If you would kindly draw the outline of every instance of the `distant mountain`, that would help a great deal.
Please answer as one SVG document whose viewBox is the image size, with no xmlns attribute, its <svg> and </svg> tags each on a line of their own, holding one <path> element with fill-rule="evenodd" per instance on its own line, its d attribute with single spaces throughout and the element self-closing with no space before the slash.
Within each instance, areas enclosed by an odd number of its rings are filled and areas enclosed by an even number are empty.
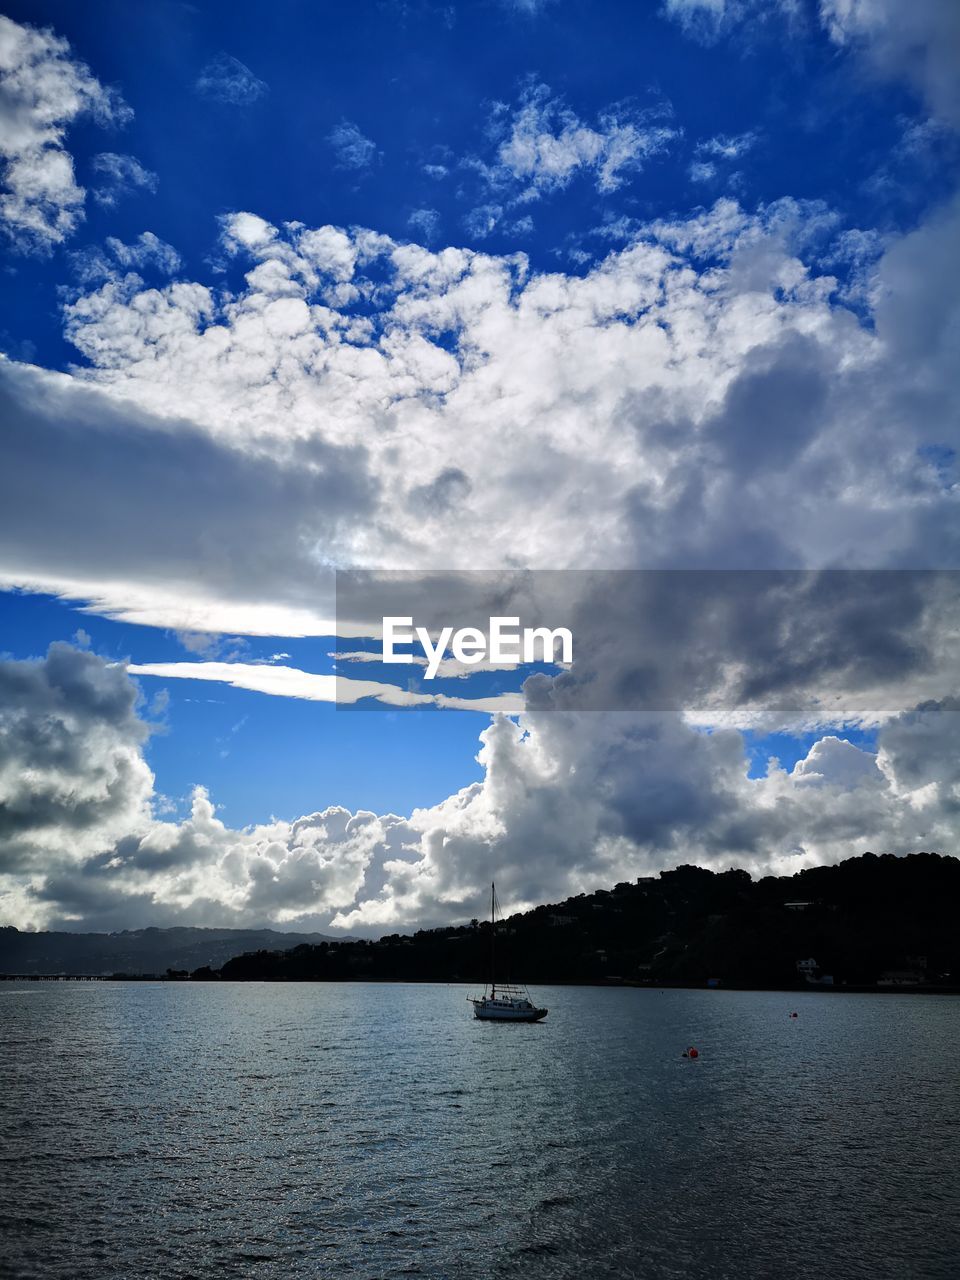
<svg viewBox="0 0 960 1280">
<path fill-rule="evenodd" d="M 168 969 L 191 971 L 206 966 L 217 970 L 230 958 L 247 951 L 269 949 L 278 952 L 300 945 L 317 945 L 333 940 L 321 933 L 289 933 L 268 929 L 251 930 L 186 927 L 150 928 L 113 933 L 23 932 L 13 927 L 2 927 L 0 931 L 0 974 L 165 974 Z"/>
<path fill-rule="evenodd" d="M 914 986 L 960 988 L 960 859 L 926 852 L 902 857 L 867 854 L 835 865 L 810 869 L 789 877 L 754 879 L 743 869 L 718 873 L 688 865 L 514 915 L 497 927 L 498 978 L 530 982 L 610 982 L 700 984 L 779 988 L 832 983 L 902 989 Z M 222 966 L 223 979 L 485 981 L 490 951 L 490 922 L 474 922 L 470 925 L 424 930 L 413 935 L 289 948 L 240 956 Z"/>
</svg>

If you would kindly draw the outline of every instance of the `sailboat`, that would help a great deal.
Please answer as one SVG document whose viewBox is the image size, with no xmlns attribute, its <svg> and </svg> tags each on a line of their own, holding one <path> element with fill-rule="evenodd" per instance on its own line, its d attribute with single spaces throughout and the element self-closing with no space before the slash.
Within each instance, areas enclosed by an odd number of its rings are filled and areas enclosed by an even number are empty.
<svg viewBox="0 0 960 1280">
<path fill-rule="evenodd" d="M 538 1022 L 548 1014 L 548 1008 L 534 1006 L 526 987 L 508 983 L 497 983 L 495 961 L 496 927 L 496 904 L 495 883 L 491 884 L 491 936 L 490 979 L 481 998 L 471 998 L 476 1019 L 522 1022 Z"/>
</svg>

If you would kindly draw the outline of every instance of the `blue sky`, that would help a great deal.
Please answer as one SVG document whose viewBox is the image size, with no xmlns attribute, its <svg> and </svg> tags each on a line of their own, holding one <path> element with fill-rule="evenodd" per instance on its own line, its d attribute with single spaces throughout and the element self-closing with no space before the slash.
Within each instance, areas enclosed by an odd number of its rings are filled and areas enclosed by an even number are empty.
<svg viewBox="0 0 960 1280">
<path fill-rule="evenodd" d="M 77 858 L 17 862 L 8 913 L 109 925 L 128 917 L 299 920 L 367 928 L 473 910 L 473 883 L 499 862 L 517 903 L 686 856 L 765 870 L 843 856 L 877 835 L 864 786 L 883 786 L 889 843 L 946 838 L 941 811 L 919 822 L 883 733 L 914 707 L 951 691 L 928 611 L 913 613 L 894 650 L 917 659 L 875 678 L 843 666 L 803 670 L 811 710 L 787 714 L 772 693 L 746 717 L 658 729 L 661 751 L 628 764 L 639 737 L 617 720 L 573 734 L 524 715 L 499 728 L 487 709 L 341 708 L 313 696 L 308 677 L 335 672 L 406 689 L 407 670 L 333 661 L 329 619 L 334 568 L 951 568 L 956 564 L 956 382 L 949 353 L 955 293 L 946 270 L 957 242 L 956 14 L 949 2 L 682 0 L 645 4 L 556 0 L 326 4 L 41 3 L 5 5 L 3 270 L 0 334 L 10 480 L 0 496 L 0 649 L 10 671 L 41 671 L 51 643 L 70 644 L 85 680 L 134 679 L 138 700 L 107 749 L 103 724 L 82 729 L 106 756 L 89 777 L 50 782 L 51 794 L 111 794 Z M 118 847 L 127 835 L 176 847 L 196 837 L 198 786 L 229 833 L 340 809 L 379 815 L 380 844 L 345 854 L 327 829 L 314 854 L 346 877 L 334 896 L 288 888 L 238 904 L 205 863 L 162 885 Z M 513 810 L 514 786 L 527 797 L 559 787 L 572 807 L 565 830 L 541 837 L 567 852 L 526 856 L 538 824 Z M 518 677 L 496 672 L 433 686 L 455 696 L 488 698 L 519 688 Z M 286 848 L 272 884 L 300 874 L 299 836 L 269 831 L 255 848 Z M 813 785 L 838 787 L 833 828 L 804 799 Z M 760 834 L 780 788 L 797 827 Z M 264 667 L 291 668 L 286 695 L 257 691 Z M 96 907 L 78 905 L 108 866 L 117 871 Z M 121 806 L 104 778 L 138 776 Z M 430 811 L 402 835 L 386 818 Z M 41 823 L 28 849 L 57 843 Z M 579 831 L 597 796 L 608 809 Z"/>
<path fill-rule="evenodd" d="M 52 25 L 107 85 L 117 85 L 136 114 L 126 127 L 107 136 L 93 121 L 79 121 L 70 138 L 80 175 L 105 145 L 133 154 L 158 177 L 157 190 L 132 192 L 107 209 L 91 202 L 69 254 L 113 236 L 131 242 L 147 227 L 177 249 L 191 278 L 207 278 L 218 255 L 216 218 L 236 208 L 251 208 L 270 221 L 369 226 L 400 239 L 411 237 L 410 216 L 425 208 L 437 214 L 430 240 L 508 252 L 521 248 L 539 269 L 585 270 L 570 252 L 578 248 L 596 258 L 609 246 L 595 235 L 606 221 L 682 215 L 730 190 L 749 207 L 788 196 L 825 203 L 851 226 L 883 231 L 907 227 L 950 189 L 957 139 L 943 130 L 902 146 L 909 124 L 925 118 L 910 88 L 854 73 L 825 32 L 812 21 L 802 39 L 790 39 L 784 17 L 754 24 L 749 43 L 697 43 L 653 4 L 572 3 L 520 6 L 494 1 L 474 4 L 244 5 L 7 4 L 6 12 L 20 21 Z M 490 157 L 489 134 L 498 103 L 514 106 L 528 80 L 547 86 L 587 123 L 616 103 L 663 110 L 665 122 L 683 136 L 614 191 L 602 197 L 587 179 L 574 180 L 559 197 L 538 202 L 532 230 L 518 233 L 502 226 L 481 237 L 470 231 L 469 213 L 490 201 L 464 160 Z M 3 324 L 8 348 L 35 351 L 47 366 L 66 367 L 77 354 L 63 339 L 58 294 L 71 280 L 70 264 L 59 254 L 47 262 L 18 263 L 8 286 Z M 218 103 L 195 89 L 203 69 L 224 52 L 245 64 L 251 79 L 250 101 Z M 340 162 L 331 134 L 346 121 L 373 144 L 359 168 Z M 697 150 L 712 139 L 756 134 L 756 141 L 733 161 Z M 689 168 L 696 162 L 716 164 L 715 178 L 691 182 Z M 428 165 L 449 170 L 444 177 L 429 177 Z"/>
</svg>

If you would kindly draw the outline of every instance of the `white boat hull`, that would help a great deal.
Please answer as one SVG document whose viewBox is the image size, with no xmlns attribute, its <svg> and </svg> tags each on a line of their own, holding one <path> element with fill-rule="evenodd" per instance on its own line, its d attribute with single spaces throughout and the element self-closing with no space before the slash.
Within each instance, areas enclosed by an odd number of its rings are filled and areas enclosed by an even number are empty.
<svg viewBox="0 0 960 1280">
<path fill-rule="evenodd" d="M 536 1007 L 527 1001 L 520 1001 L 483 998 L 472 1000 L 475 1017 L 483 1020 L 521 1022 L 534 1022 L 542 1020 L 548 1014 L 548 1009 Z"/>
</svg>

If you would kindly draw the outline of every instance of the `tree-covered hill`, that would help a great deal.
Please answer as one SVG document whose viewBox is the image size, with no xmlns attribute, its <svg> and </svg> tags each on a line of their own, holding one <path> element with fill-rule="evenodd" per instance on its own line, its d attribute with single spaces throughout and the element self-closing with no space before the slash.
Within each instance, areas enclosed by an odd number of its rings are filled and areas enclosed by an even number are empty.
<svg viewBox="0 0 960 1280">
<path fill-rule="evenodd" d="M 622 981 L 697 983 L 715 979 L 730 985 L 784 987 L 832 977 L 835 984 L 950 984 L 960 981 L 960 929 L 956 928 L 960 898 L 960 860 L 928 852 L 899 857 L 867 853 L 836 865 L 755 881 L 743 870 L 716 873 L 690 865 L 514 915 L 498 925 L 498 981 L 511 977 L 528 983 Z M 222 966 L 223 979 L 485 981 L 489 969 L 490 923 L 474 923 L 361 941 L 298 946 L 285 952 L 263 950 L 238 956 Z"/>
</svg>

